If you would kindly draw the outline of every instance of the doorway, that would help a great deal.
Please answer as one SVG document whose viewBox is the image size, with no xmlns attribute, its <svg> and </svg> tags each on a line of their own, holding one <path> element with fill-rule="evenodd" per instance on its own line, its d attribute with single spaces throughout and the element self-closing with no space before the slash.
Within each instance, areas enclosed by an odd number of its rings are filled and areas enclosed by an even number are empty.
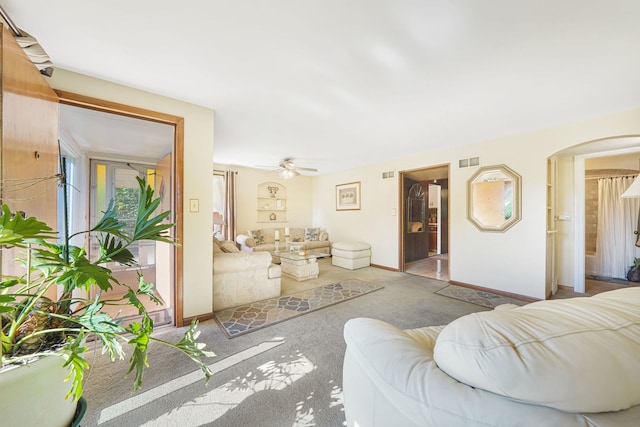
<svg viewBox="0 0 640 427">
<path fill-rule="evenodd" d="M 608 138 L 589 142 L 569 148 L 557 153 L 549 159 L 553 169 L 549 176 L 556 176 L 555 185 L 550 181 L 547 186 L 553 189 L 554 196 L 548 200 L 553 215 L 548 219 L 549 229 L 555 232 L 555 240 L 552 248 L 547 247 L 547 270 L 554 272 L 554 279 L 563 292 L 571 291 L 588 295 L 623 286 L 637 285 L 631 282 L 627 285 L 621 283 L 625 280 L 618 277 L 605 277 L 597 273 L 610 269 L 613 264 L 622 262 L 623 270 L 633 262 L 634 254 L 613 256 L 612 250 L 602 250 L 603 244 L 597 244 L 598 226 L 597 208 L 598 190 L 597 180 L 602 178 L 609 180 L 617 176 L 635 175 L 638 169 L 638 161 L 640 154 L 640 138 L 636 136 Z M 638 215 L 637 206 L 625 213 L 624 221 L 630 224 L 620 237 L 615 237 L 616 245 L 628 252 L 636 250 L 634 232 Z M 605 231 L 599 238 L 607 238 L 610 233 Z M 621 276 L 619 273 L 606 276 Z M 595 209 L 588 204 L 596 204 Z M 614 201 L 620 201 L 616 195 Z M 611 224 L 611 218 L 607 222 Z"/>
<path fill-rule="evenodd" d="M 92 229 L 99 221 L 112 200 L 117 207 L 117 220 L 125 224 L 124 231 L 132 235 L 140 197 L 140 191 L 137 178 L 143 179 L 158 195 L 163 182 L 156 181 L 158 170 L 157 165 L 90 159 L 90 187 L 89 224 Z M 145 282 L 154 284 L 154 297 L 163 303 L 159 305 L 146 296 L 140 296 L 141 301 L 154 321 L 155 326 L 173 325 L 173 288 L 170 277 L 160 266 L 172 264 L 171 254 L 162 247 L 167 243 L 151 241 L 138 241 L 129 248 L 135 260 L 135 266 L 129 266 L 114 262 L 107 263 L 106 267 L 112 270 L 114 278 L 126 286 L 117 286 L 107 291 L 93 290 L 88 297 L 92 299 L 108 300 L 122 298 L 129 288 L 136 291 L 141 277 Z M 112 317 L 120 316 L 124 318 L 123 323 L 127 324 L 139 318 L 136 307 L 113 307 Z M 95 261 L 100 255 L 100 246 L 96 235 L 89 234 L 88 256 Z M 111 306 L 105 305 L 104 310 L 108 312 Z"/>
<path fill-rule="evenodd" d="M 449 164 L 400 172 L 400 196 L 401 216 L 400 225 L 401 229 L 400 260 L 401 271 L 420 276 L 449 282 Z"/>
<path fill-rule="evenodd" d="M 62 91 L 56 91 L 59 97 L 61 114 L 60 137 L 71 141 L 71 155 L 76 163 L 78 202 L 74 207 L 79 226 L 88 227 L 92 213 L 100 210 L 97 204 L 91 209 L 90 177 L 92 173 L 91 159 L 102 161 L 106 171 L 112 169 L 111 182 L 117 187 L 116 181 L 121 180 L 125 194 L 131 180 L 140 170 L 153 169 L 153 174 L 145 177 L 154 180 L 156 195 L 162 198 L 161 211 L 170 210 L 174 216 L 170 221 L 176 225 L 172 229 L 172 237 L 179 242 L 183 240 L 183 222 L 181 213 L 183 209 L 183 173 L 184 119 L 180 117 L 111 102 Z M 156 245 L 152 254 L 148 247 L 141 247 L 138 254 L 148 267 L 152 262 L 155 266 L 156 288 L 169 308 L 169 313 L 164 314 L 171 324 L 184 326 L 182 301 L 183 287 L 183 251 L 181 246 Z M 83 114 L 83 120 L 64 122 L 62 110 L 72 107 Z M 169 129 L 169 135 L 153 141 L 154 128 Z M 140 125 L 144 130 L 134 130 L 136 125 Z M 102 121 L 95 121 L 97 115 Z M 160 258 L 167 262 L 157 262 Z M 157 151 L 161 153 L 149 154 Z"/>
</svg>

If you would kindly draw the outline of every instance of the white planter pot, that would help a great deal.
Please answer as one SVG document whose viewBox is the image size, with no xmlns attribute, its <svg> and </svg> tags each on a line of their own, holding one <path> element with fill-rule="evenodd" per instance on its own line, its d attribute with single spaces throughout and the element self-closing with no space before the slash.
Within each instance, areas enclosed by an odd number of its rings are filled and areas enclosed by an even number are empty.
<svg viewBox="0 0 640 427">
<path fill-rule="evenodd" d="M 8 426 L 36 426 L 67 427 L 72 424 L 77 405 L 73 398 L 64 399 L 72 384 L 64 381 L 67 374 L 67 369 L 62 367 L 64 361 L 61 357 L 48 356 L 26 365 L 14 366 L 6 366 L 0 369 L 0 424 Z"/>
</svg>

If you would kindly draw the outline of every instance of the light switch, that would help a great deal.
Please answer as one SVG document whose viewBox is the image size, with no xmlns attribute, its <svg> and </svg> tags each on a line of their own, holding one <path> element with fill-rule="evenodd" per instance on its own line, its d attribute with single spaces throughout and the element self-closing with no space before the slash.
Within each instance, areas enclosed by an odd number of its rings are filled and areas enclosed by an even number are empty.
<svg viewBox="0 0 640 427">
<path fill-rule="evenodd" d="M 190 199 L 190 209 L 189 207 L 190 212 L 199 212 L 199 199 Z"/>
<path fill-rule="evenodd" d="M 397 212 L 397 211 L 394 207 L 391 212 L 392 216 L 396 216 Z"/>
</svg>

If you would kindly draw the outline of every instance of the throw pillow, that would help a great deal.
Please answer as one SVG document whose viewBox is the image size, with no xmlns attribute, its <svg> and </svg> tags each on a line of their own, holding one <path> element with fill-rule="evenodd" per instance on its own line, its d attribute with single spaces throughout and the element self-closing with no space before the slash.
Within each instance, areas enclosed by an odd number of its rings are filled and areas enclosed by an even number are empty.
<svg viewBox="0 0 640 427">
<path fill-rule="evenodd" d="M 256 245 L 259 245 L 264 244 L 264 237 L 262 231 L 263 230 L 250 230 L 249 233 L 251 237 L 255 240 Z"/>
<path fill-rule="evenodd" d="M 306 228 L 305 231 L 305 241 L 318 241 L 319 232 L 320 228 Z"/>
<path fill-rule="evenodd" d="M 239 250 L 235 244 L 233 242 L 229 241 L 222 241 L 224 242 L 220 242 L 220 248 L 221 248 L 223 252 L 230 253 L 234 253 L 239 252 Z"/>
<path fill-rule="evenodd" d="M 219 253 L 223 252 L 222 248 L 220 246 L 220 242 L 217 238 L 213 237 L 213 252 L 215 253 Z"/>
</svg>

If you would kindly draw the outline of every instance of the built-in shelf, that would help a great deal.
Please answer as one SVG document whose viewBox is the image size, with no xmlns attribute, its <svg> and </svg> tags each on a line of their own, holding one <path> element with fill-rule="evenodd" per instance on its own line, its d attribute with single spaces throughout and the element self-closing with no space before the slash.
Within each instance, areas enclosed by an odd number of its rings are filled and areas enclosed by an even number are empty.
<svg viewBox="0 0 640 427">
<path fill-rule="evenodd" d="M 264 223 L 262 222 L 282 223 L 287 222 L 287 200 L 286 187 L 281 184 L 274 182 L 265 182 L 258 185 L 257 194 L 257 222 Z"/>
</svg>

